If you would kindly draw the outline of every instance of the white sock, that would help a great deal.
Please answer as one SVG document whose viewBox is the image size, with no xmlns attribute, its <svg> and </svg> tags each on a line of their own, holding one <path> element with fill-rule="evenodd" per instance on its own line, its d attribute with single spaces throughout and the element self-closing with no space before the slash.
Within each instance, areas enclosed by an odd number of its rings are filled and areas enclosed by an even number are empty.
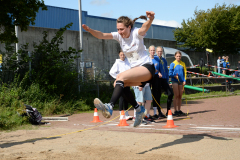
<svg viewBox="0 0 240 160">
<path fill-rule="evenodd" d="M 148 113 L 147 115 L 148 119 L 150 115 Z"/>
<path fill-rule="evenodd" d="M 136 110 L 134 108 L 134 117 L 136 117 Z"/>
<path fill-rule="evenodd" d="M 153 107 L 154 111 L 154 115 L 158 114 L 157 113 L 157 107 Z"/>
<path fill-rule="evenodd" d="M 121 116 L 121 111 L 119 111 L 119 112 Z"/>
<path fill-rule="evenodd" d="M 125 115 L 128 116 L 129 116 L 128 111 L 125 110 Z"/>
</svg>

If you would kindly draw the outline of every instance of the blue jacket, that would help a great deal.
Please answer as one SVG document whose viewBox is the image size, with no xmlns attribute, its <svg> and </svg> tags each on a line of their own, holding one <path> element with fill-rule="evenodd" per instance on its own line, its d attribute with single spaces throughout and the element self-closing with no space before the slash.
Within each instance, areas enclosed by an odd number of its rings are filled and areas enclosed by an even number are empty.
<svg viewBox="0 0 240 160">
<path fill-rule="evenodd" d="M 221 59 L 221 63 L 222 62 L 220 65 L 220 67 L 223 67 L 224 59 Z"/>
<path fill-rule="evenodd" d="M 153 65 L 154 63 L 155 70 L 155 74 L 158 74 L 159 70 L 159 66 L 160 62 L 158 57 L 157 59 L 154 55 L 154 59 L 152 59 Z"/>
<path fill-rule="evenodd" d="M 226 68 L 227 66 L 227 62 L 225 60 L 223 63 L 223 68 Z"/>
<path fill-rule="evenodd" d="M 169 76 L 168 71 L 169 73 L 166 59 L 162 57 L 154 56 L 154 58 L 158 59 L 159 63 L 159 66 L 158 71 L 162 74 L 162 78 L 165 79 L 167 79 L 167 83 L 169 80 Z"/>
<path fill-rule="evenodd" d="M 180 82 L 186 82 L 187 70 L 184 62 L 181 62 L 183 61 L 177 62 L 176 60 L 174 61 L 170 64 L 169 75 L 170 76 L 172 81 L 174 81 L 178 82 L 178 79 L 174 78 L 174 75 L 175 77 L 178 73 L 178 77 Z"/>
</svg>

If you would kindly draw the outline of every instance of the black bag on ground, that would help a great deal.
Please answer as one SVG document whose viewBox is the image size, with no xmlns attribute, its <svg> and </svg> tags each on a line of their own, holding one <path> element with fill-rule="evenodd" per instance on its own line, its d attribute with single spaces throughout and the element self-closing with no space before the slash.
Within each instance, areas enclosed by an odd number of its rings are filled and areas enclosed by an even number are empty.
<svg viewBox="0 0 240 160">
<path fill-rule="evenodd" d="M 32 107 L 32 106 L 24 104 L 24 105 L 26 108 L 26 114 L 28 115 L 29 119 L 29 121 L 33 124 L 40 124 L 42 119 L 42 115 L 39 113 L 37 109 Z"/>
</svg>

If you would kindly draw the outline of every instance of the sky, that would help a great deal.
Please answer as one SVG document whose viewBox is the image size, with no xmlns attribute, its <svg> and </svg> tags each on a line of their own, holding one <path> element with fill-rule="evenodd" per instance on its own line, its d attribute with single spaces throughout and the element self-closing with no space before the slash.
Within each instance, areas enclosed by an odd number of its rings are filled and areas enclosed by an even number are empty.
<svg viewBox="0 0 240 160">
<path fill-rule="evenodd" d="M 142 15 L 146 15 L 146 11 L 151 11 L 155 12 L 155 18 L 153 24 L 174 27 L 181 27 L 181 23 L 185 20 L 190 18 L 194 18 L 194 12 L 197 8 L 197 10 L 203 10 L 207 11 L 209 9 L 214 8 L 216 4 L 223 5 L 224 3 L 227 5 L 233 4 L 236 5 L 240 5 L 240 0 L 81 0 L 82 11 L 87 11 L 88 15 L 104 17 L 112 18 L 116 19 L 121 16 L 127 16 L 133 19 Z M 67 8 L 72 9 L 79 9 L 79 0 L 44 0 L 45 5 Z"/>
</svg>

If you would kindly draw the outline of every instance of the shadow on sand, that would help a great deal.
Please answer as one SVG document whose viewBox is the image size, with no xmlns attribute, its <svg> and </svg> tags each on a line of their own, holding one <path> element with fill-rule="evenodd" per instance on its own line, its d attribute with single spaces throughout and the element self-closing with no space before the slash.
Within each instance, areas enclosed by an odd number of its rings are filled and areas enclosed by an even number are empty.
<svg viewBox="0 0 240 160">
<path fill-rule="evenodd" d="M 150 152 L 154 150 L 156 150 L 167 147 L 181 144 L 188 143 L 196 142 L 201 140 L 205 138 L 203 137 L 207 137 L 218 140 L 223 140 L 227 141 L 228 140 L 233 140 L 231 139 L 224 138 L 222 137 L 218 137 L 206 134 L 201 134 L 193 135 L 195 134 L 192 134 L 188 135 L 183 135 L 183 137 L 179 139 L 174 140 L 173 142 L 169 142 L 164 144 L 159 145 L 161 146 L 154 147 L 148 150 L 138 153 L 136 154 L 144 154 L 148 152 Z"/>
<path fill-rule="evenodd" d="M 30 143 L 34 144 L 34 142 L 42 140 L 50 140 L 60 138 L 62 137 L 50 137 L 52 138 L 42 137 L 44 138 L 40 138 L 30 139 L 18 142 L 12 142 L 0 144 L 0 148 L 6 148 L 11 147 L 17 145 L 25 144 L 26 143 Z"/>
</svg>

